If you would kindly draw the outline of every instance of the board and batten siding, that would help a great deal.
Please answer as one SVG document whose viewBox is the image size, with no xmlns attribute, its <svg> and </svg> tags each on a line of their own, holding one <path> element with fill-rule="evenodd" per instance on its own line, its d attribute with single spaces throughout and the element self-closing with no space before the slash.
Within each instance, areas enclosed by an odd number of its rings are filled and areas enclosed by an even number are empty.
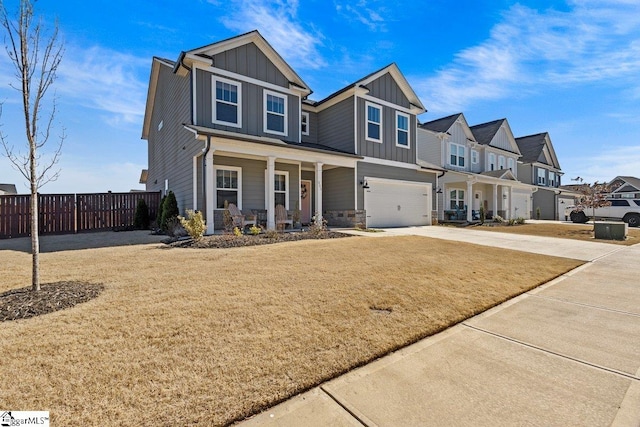
<svg viewBox="0 0 640 427">
<path fill-rule="evenodd" d="M 365 177 L 379 178 L 406 181 L 432 183 L 432 188 L 436 188 L 436 174 L 421 171 L 413 169 L 381 165 L 360 161 L 357 166 L 356 183 L 364 182 Z M 364 209 L 364 190 L 362 186 L 358 184 L 357 189 L 357 205 L 356 209 Z M 434 197 L 432 200 L 432 206 L 436 206 L 436 201 Z"/>
<path fill-rule="evenodd" d="M 387 73 L 366 85 L 369 90 L 369 95 L 409 109 L 411 106 L 409 99 L 405 95 L 392 76 L 388 73 Z"/>
<path fill-rule="evenodd" d="M 196 68 L 196 124 L 202 126 L 236 133 L 270 137 L 296 143 L 299 139 L 300 107 L 300 98 L 284 92 L 279 93 L 287 98 L 287 136 L 278 135 L 264 132 L 264 87 L 247 82 L 238 81 L 242 88 L 241 111 L 242 117 L 241 128 L 213 123 L 213 103 L 214 99 L 213 86 L 213 73 Z M 235 80 L 224 76 L 219 76 L 228 80 Z M 277 92 L 269 88 L 270 92 Z"/>
<path fill-rule="evenodd" d="M 273 84 L 284 87 L 289 87 L 289 81 L 267 57 L 254 43 L 249 43 L 233 49 L 230 49 L 213 56 L 212 64 L 214 67 Z"/>
<path fill-rule="evenodd" d="M 322 206 L 324 211 L 341 210 L 354 210 L 354 192 L 355 170 L 348 168 L 335 168 L 324 171 L 322 175 L 322 186 L 323 202 Z"/>
<path fill-rule="evenodd" d="M 510 152 L 514 152 L 514 147 L 511 142 L 511 139 L 508 134 L 504 127 L 501 127 L 496 134 L 492 140 L 490 145 L 493 147 L 499 148 Z"/>
<path fill-rule="evenodd" d="M 225 166 L 238 167 L 242 168 L 242 210 L 265 209 L 265 197 L 266 187 L 265 180 L 266 176 L 265 173 L 267 165 L 265 161 L 238 158 L 214 155 L 213 162 L 213 168 Z M 289 175 L 289 210 L 295 209 L 295 203 L 298 201 L 300 188 L 299 183 L 299 165 L 275 162 L 275 171 L 286 171 Z M 213 185 L 215 199 L 215 181 Z"/>
<path fill-rule="evenodd" d="M 320 111 L 317 116 L 318 143 L 341 151 L 354 154 L 355 147 L 354 144 L 354 127 L 353 122 L 354 118 L 353 109 L 353 97 L 350 97 L 332 106 Z"/>
<path fill-rule="evenodd" d="M 168 189 L 174 192 L 182 215 L 187 209 L 193 209 L 193 157 L 202 151 L 203 144 L 193 138 L 193 134 L 184 129 L 183 124 L 191 122 L 190 76 L 181 77 L 173 72 L 171 67 L 160 64 L 157 86 L 148 137 L 148 177 L 146 187 L 147 191 L 165 191 L 165 180 L 168 180 Z"/>
</svg>

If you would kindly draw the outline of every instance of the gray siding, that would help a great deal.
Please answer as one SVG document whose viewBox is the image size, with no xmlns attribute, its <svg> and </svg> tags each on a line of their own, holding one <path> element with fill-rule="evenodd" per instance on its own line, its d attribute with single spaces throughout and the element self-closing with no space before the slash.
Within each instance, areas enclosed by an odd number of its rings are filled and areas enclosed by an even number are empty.
<svg viewBox="0 0 640 427">
<path fill-rule="evenodd" d="M 212 73 L 202 70 L 197 70 L 196 77 L 196 124 L 202 126 L 218 129 L 231 132 L 252 135 L 272 137 L 288 141 L 297 142 L 299 138 L 300 108 L 300 98 L 289 94 L 282 93 L 280 94 L 287 97 L 287 118 L 288 133 L 287 137 L 264 132 L 263 120 L 264 116 L 264 88 L 260 86 L 246 82 L 239 82 L 242 87 L 242 128 L 213 124 L 213 101 L 214 97 L 212 83 Z M 228 80 L 233 80 L 226 77 L 220 76 Z"/>
<path fill-rule="evenodd" d="M 336 168 L 324 171 L 322 176 L 323 180 L 323 204 L 322 206 L 324 211 L 331 210 L 349 210 L 354 209 L 354 170 L 347 168 Z"/>
<path fill-rule="evenodd" d="M 225 51 L 214 56 L 213 61 L 213 66 L 222 69 L 280 86 L 284 87 L 288 87 L 288 80 L 254 43 L 249 43 L 237 48 Z"/>
<path fill-rule="evenodd" d="M 410 108 L 410 102 L 404 94 L 392 76 L 388 72 L 382 76 L 367 85 L 369 91 L 369 95 L 392 103 L 406 108 Z"/>
<path fill-rule="evenodd" d="M 507 151 L 514 152 L 515 148 L 512 144 L 511 138 L 505 128 L 500 128 L 492 140 L 490 145 L 494 147 L 500 148 Z"/>
<path fill-rule="evenodd" d="M 314 143 L 314 144 L 318 143 L 318 115 L 314 112 L 306 111 L 309 116 L 309 124 L 308 122 L 309 135 L 301 135 L 302 142 L 309 143 Z"/>
<path fill-rule="evenodd" d="M 319 112 L 317 116 L 318 136 L 318 143 L 339 150 L 350 153 L 354 153 L 354 127 L 353 122 L 354 118 L 353 109 L 353 97 L 350 97 L 332 106 Z"/>
<path fill-rule="evenodd" d="M 546 190 L 540 187 L 533 195 L 532 218 L 537 219 L 537 209 L 540 208 L 540 219 L 548 220 L 552 220 L 556 219 L 556 207 L 555 194 L 553 190 Z"/>
<path fill-rule="evenodd" d="M 169 182 L 169 189 L 175 193 L 180 212 L 184 215 L 185 209 L 193 209 L 193 157 L 199 153 L 203 147 L 202 143 L 193 138 L 193 134 L 184 129 L 183 124 L 191 122 L 190 83 L 190 76 L 181 77 L 173 73 L 170 67 L 160 64 L 157 89 L 148 137 L 148 169 L 149 173 L 146 187 L 147 191 L 163 191 L 165 180 Z M 157 129 L 162 121 L 162 129 Z"/>
<path fill-rule="evenodd" d="M 242 210 L 265 209 L 265 173 L 267 165 L 265 161 L 235 158 L 214 155 L 214 165 L 242 167 Z M 275 167 L 276 171 L 287 171 L 289 174 L 289 210 L 295 209 L 295 205 L 299 198 L 299 169 L 298 165 L 280 163 L 276 162 Z M 210 184 L 215 186 L 215 182 Z"/>
<path fill-rule="evenodd" d="M 518 164 L 517 167 L 518 173 L 518 177 L 519 181 L 529 184 L 535 184 L 535 181 L 533 179 L 533 168 L 531 164 Z"/>
<path fill-rule="evenodd" d="M 367 115 L 366 104 L 366 100 L 358 97 L 358 154 L 364 156 L 396 161 L 415 164 L 416 154 L 416 134 L 417 124 L 415 115 L 409 115 L 410 119 L 409 130 L 410 128 L 410 140 L 408 149 L 396 146 L 396 110 L 389 107 L 378 104 L 382 109 L 382 143 L 374 142 L 366 140 L 366 121 Z"/>
<path fill-rule="evenodd" d="M 442 165 L 442 145 L 440 139 L 433 133 L 429 131 L 418 129 L 417 132 L 417 148 L 416 150 L 418 159 L 437 165 Z"/>
<path fill-rule="evenodd" d="M 418 170 L 379 165 L 365 162 L 358 162 L 356 180 L 358 184 L 363 181 L 365 177 L 372 177 L 407 181 L 431 183 L 435 189 L 436 178 L 436 174 L 418 171 Z M 357 205 L 356 209 L 364 209 L 364 190 L 361 185 L 357 185 Z M 433 193 L 432 206 L 436 207 L 435 191 Z"/>
</svg>

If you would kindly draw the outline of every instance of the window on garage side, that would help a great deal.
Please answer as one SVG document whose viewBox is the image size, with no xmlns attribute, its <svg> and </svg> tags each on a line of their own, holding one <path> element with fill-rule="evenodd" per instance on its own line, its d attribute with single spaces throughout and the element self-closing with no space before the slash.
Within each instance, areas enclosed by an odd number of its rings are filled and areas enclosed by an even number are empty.
<svg viewBox="0 0 640 427">
<path fill-rule="evenodd" d="M 240 209 L 242 209 L 241 185 L 241 168 L 224 166 L 215 166 L 216 186 L 216 209 L 224 209 L 225 201 L 230 204 L 233 203 Z"/>
<path fill-rule="evenodd" d="M 409 115 L 400 112 L 396 112 L 396 145 L 405 148 L 409 148 L 409 122 L 410 120 Z"/>
<path fill-rule="evenodd" d="M 464 202 L 465 191 L 463 190 L 451 190 L 450 193 L 450 209 L 453 210 L 459 209 L 460 210 L 464 210 L 464 206 L 465 200 Z"/>
<path fill-rule="evenodd" d="M 378 142 L 382 142 L 382 107 L 368 102 L 366 104 L 367 119 L 366 134 L 366 139 L 371 141 Z"/>
</svg>

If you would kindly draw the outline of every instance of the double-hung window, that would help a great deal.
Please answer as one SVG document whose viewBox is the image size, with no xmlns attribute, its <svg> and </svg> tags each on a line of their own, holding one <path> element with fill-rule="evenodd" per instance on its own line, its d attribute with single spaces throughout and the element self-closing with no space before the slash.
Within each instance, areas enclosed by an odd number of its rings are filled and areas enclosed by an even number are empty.
<svg viewBox="0 0 640 427">
<path fill-rule="evenodd" d="M 479 154 L 477 150 L 471 150 L 471 161 L 473 165 L 478 164 L 479 160 Z"/>
<path fill-rule="evenodd" d="M 550 171 L 548 175 L 548 182 L 549 186 L 554 187 L 555 187 L 555 173 Z"/>
<path fill-rule="evenodd" d="M 382 107 L 368 102 L 366 104 L 367 123 L 366 124 L 366 139 L 371 141 L 378 142 L 382 142 Z"/>
<path fill-rule="evenodd" d="M 537 184 L 540 185 L 546 185 L 546 173 L 545 169 L 539 168 L 538 167 L 537 174 Z"/>
<path fill-rule="evenodd" d="M 276 170 L 274 173 L 274 201 L 276 206 L 280 205 L 284 206 L 288 211 L 289 207 L 289 171 L 280 171 Z M 268 179 L 267 172 L 265 169 L 265 205 L 268 205 L 268 201 L 267 197 L 269 197 L 266 190 L 267 188 L 267 184 L 266 180 Z"/>
<path fill-rule="evenodd" d="M 505 157 L 501 155 L 498 158 L 498 169 L 501 170 L 505 169 Z"/>
<path fill-rule="evenodd" d="M 464 206 L 465 200 L 464 202 L 465 191 L 463 190 L 451 190 L 450 193 L 450 209 L 453 210 L 464 210 Z"/>
<path fill-rule="evenodd" d="M 242 127 L 241 114 L 242 109 L 241 106 L 241 83 L 236 81 L 225 79 L 217 76 L 213 76 L 214 99 L 213 108 L 213 123 L 218 124 L 236 127 Z"/>
<path fill-rule="evenodd" d="M 264 90 L 264 132 L 269 133 L 287 136 L 287 99 L 286 95 Z"/>
<path fill-rule="evenodd" d="M 507 161 L 508 167 L 508 169 L 512 171 L 515 175 L 515 161 L 513 158 L 509 157 Z"/>
<path fill-rule="evenodd" d="M 490 171 L 494 171 L 495 170 L 496 162 L 496 157 L 494 153 L 489 153 L 488 158 L 489 165 L 489 169 Z"/>
<path fill-rule="evenodd" d="M 240 209 L 242 209 L 241 184 L 241 179 L 242 169 L 237 167 L 223 166 L 214 167 L 216 179 L 216 209 L 223 209 L 226 201 L 229 204 L 233 203 Z"/>
<path fill-rule="evenodd" d="M 409 115 L 400 112 L 396 112 L 396 145 L 405 148 L 409 148 L 409 140 L 410 136 L 409 131 L 409 125 L 410 119 Z"/>
<path fill-rule="evenodd" d="M 465 167 L 465 146 L 453 143 L 450 143 L 450 163 L 452 166 Z"/>
<path fill-rule="evenodd" d="M 304 135 L 309 135 L 309 114 L 310 113 L 302 111 L 304 112 L 301 112 L 301 134 Z"/>
</svg>

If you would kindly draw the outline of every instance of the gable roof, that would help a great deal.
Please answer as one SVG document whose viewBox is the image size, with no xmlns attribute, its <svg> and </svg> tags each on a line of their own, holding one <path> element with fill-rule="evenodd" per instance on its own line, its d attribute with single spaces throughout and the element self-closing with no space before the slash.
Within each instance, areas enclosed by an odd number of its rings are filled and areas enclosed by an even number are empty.
<svg viewBox="0 0 640 427">
<path fill-rule="evenodd" d="M 267 41 L 256 29 L 249 32 L 181 53 L 178 64 L 185 62 L 191 64 L 197 61 L 209 60 L 216 54 L 242 46 L 253 42 L 289 81 L 289 84 L 294 86 L 301 90 L 305 95 L 309 95 L 312 91 L 297 73 L 293 69 Z"/>
<path fill-rule="evenodd" d="M 633 192 L 640 191 L 640 179 L 635 177 L 629 176 L 618 176 L 610 181 L 609 185 L 612 185 L 615 181 L 620 180 L 624 181 L 624 184 L 619 186 L 614 192 Z M 630 186 L 636 189 L 628 188 Z"/>
<path fill-rule="evenodd" d="M 0 184 L 0 192 L 1 192 L 5 194 L 17 194 L 17 189 L 15 185 L 16 184 Z"/>
<path fill-rule="evenodd" d="M 412 110 L 416 110 L 414 114 L 420 114 L 427 111 L 423 104 L 402 73 L 396 63 L 392 63 L 388 65 L 376 71 L 375 71 L 335 92 L 323 99 L 315 103 L 314 106 L 320 106 L 343 93 L 355 88 L 364 87 L 366 90 L 366 85 L 386 74 L 389 73 L 411 104 Z"/>
<path fill-rule="evenodd" d="M 517 181 L 511 170 L 507 169 L 498 169 L 500 170 L 486 171 L 479 174 L 482 175 L 491 177 L 508 180 Z"/>
<path fill-rule="evenodd" d="M 149 81 L 148 90 L 145 108 L 145 114 L 143 120 L 142 139 L 147 139 L 149 134 L 153 106 L 155 102 L 155 98 L 157 87 L 160 68 L 162 66 L 168 67 L 174 69 L 176 64 L 172 61 L 154 56 L 152 60 L 152 64 Z"/>
<path fill-rule="evenodd" d="M 511 150 L 505 150 L 504 148 L 492 146 L 492 147 L 500 149 L 520 155 L 521 154 L 510 127 L 506 118 L 500 119 L 485 123 L 471 126 L 470 129 L 477 143 L 482 145 L 491 146 L 491 143 L 501 128 L 505 126 L 511 143 Z"/>
<path fill-rule="evenodd" d="M 560 170 L 559 162 L 555 154 L 548 132 L 544 132 L 542 133 L 516 138 L 516 142 L 522 155 L 521 160 L 525 163 L 533 163 L 537 162 L 549 165 Z"/>
<path fill-rule="evenodd" d="M 453 115 L 452 115 L 421 124 L 418 126 L 421 128 L 435 132 L 444 133 L 448 131 L 463 113 L 458 113 Z"/>
</svg>

